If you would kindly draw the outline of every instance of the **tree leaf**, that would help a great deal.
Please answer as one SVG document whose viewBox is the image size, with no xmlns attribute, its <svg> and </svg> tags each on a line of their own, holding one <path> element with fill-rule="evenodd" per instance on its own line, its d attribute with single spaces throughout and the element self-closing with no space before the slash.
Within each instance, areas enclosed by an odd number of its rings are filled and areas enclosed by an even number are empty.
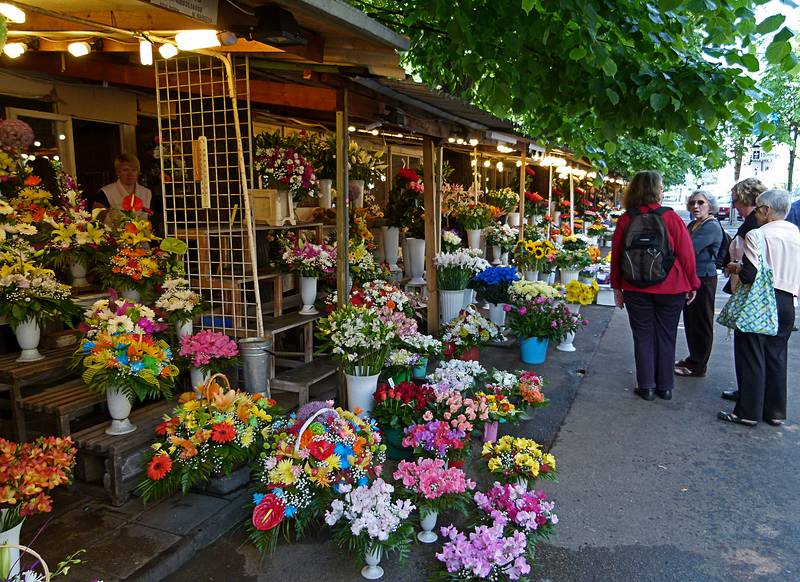
<svg viewBox="0 0 800 582">
<path fill-rule="evenodd" d="M 612 59 L 608 58 L 602 64 L 603 70 L 607 76 L 614 77 L 618 69 L 616 63 Z"/>
<path fill-rule="evenodd" d="M 665 107 L 668 103 L 669 99 L 666 95 L 659 93 L 653 93 L 650 97 L 649 101 L 651 106 L 655 111 L 659 111 Z"/>
<path fill-rule="evenodd" d="M 781 14 L 775 14 L 766 18 L 756 26 L 755 32 L 760 35 L 765 35 L 775 31 L 785 22 L 785 16 Z"/>
<path fill-rule="evenodd" d="M 578 61 L 582 59 L 586 56 L 587 52 L 585 48 L 581 46 L 577 46 L 572 49 L 569 54 L 569 57 L 571 60 Z"/>
<path fill-rule="evenodd" d="M 765 55 L 768 62 L 772 64 L 778 64 L 790 53 L 791 49 L 790 43 L 785 41 L 773 41 L 767 48 Z"/>
<path fill-rule="evenodd" d="M 741 56 L 741 61 L 744 66 L 751 72 L 756 72 L 760 69 L 760 64 L 756 56 L 749 54 L 745 54 Z"/>
<path fill-rule="evenodd" d="M 604 144 L 604 147 L 607 154 L 613 155 L 616 152 L 617 148 L 616 144 L 613 142 L 609 141 Z"/>
<path fill-rule="evenodd" d="M 521 5 L 523 11 L 528 15 L 533 8 L 535 4 L 535 0 L 522 0 Z"/>
<path fill-rule="evenodd" d="M 620 97 L 618 93 L 614 90 L 610 88 L 606 88 L 606 94 L 613 105 L 617 105 L 620 101 Z"/>
</svg>

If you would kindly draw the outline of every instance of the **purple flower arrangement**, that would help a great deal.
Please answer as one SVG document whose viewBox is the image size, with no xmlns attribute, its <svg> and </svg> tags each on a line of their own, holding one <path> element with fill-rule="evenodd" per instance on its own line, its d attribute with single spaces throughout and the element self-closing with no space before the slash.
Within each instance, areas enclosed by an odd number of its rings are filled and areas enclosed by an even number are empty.
<svg viewBox="0 0 800 582">
<path fill-rule="evenodd" d="M 491 526 L 482 525 L 475 527 L 468 535 L 451 526 L 441 528 L 442 535 L 449 540 L 444 544 L 441 552 L 436 554 L 436 558 L 443 563 L 450 575 L 447 579 L 463 581 L 494 580 L 518 580 L 529 573 L 531 568 L 526 557 L 527 540 L 525 535 L 518 531 L 505 536 L 503 527 L 499 523 Z"/>
<path fill-rule="evenodd" d="M 421 453 L 431 453 L 439 458 L 446 458 L 450 452 L 463 449 L 466 444 L 466 434 L 464 430 L 450 427 L 447 422 L 435 420 L 422 424 L 415 424 L 405 429 L 405 437 L 402 442 L 403 446 L 413 448 Z"/>
</svg>

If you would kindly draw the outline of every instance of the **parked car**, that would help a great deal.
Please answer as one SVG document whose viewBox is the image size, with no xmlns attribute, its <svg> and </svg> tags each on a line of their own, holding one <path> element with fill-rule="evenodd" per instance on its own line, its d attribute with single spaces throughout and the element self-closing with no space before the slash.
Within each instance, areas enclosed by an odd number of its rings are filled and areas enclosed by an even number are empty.
<svg viewBox="0 0 800 582">
<path fill-rule="evenodd" d="M 730 218 L 731 207 L 729 203 L 724 203 L 719 205 L 719 209 L 716 214 L 717 218 L 721 220 L 726 220 Z"/>
</svg>

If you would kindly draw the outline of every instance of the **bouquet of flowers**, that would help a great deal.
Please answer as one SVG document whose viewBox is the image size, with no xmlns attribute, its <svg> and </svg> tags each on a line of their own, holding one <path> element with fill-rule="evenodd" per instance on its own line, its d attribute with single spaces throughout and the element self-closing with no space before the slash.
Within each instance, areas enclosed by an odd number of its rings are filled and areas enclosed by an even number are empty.
<svg viewBox="0 0 800 582">
<path fill-rule="evenodd" d="M 536 441 L 529 439 L 519 438 L 506 435 L 494 442 L 485 442 L 482 451 L 482 456 L 486 460 L 489 471 L 505 482 L 515 482 L 520 478 L 528 480 L 534 480 L 539 477 L 555 481 L 556 459 L 552 454 L 544 452 Z"/>
<path fill-rule="evenodd" d="M 536 192 L 526 192 L 525 195 L 526 200 L 525 207 L 525 215 L 529 218 L 542 214 L 547 211 L 548 201 Z"/>
<path fill-rule="evenodd" d="M 575 235 L 571 236 L 565 236 L 562 242 L 561 247 L 556 254 L 556 263 L 560 269 L 579 271 L 589 265 L 593 262 L 591 256 L 588 251 L 588 244 L 582 239 Z"/>
<path fill-rule="evenodd" d="M 511 422 L 517 419 L 522 411 L 515 406 L 501 390 L 495 392 L 487 390 L 488 391 L 480 391 L 476 392 L 475 397 L 486 409 L 488 413 L 488 422 Z"/>
<path fill-rule="evenodd" d="M 363 283 L 360 287 L 352 289 L 350 297 L 350 303 L 357 306 L 363 306 L 374 309 L 401 312 L 410 317 L 415 316 L 416 301 L 402 290 L 393 284 L 383 280 L 378 279 Z"/>
<path fill-rule="evenodd" d="M 476 290 L 479 297 L 491 303 L 500 304 L 507 302 L 509 297 L 508 292 L 509 286 L 514 282 L 519 280 L 519 276 L 515 267 L 509 266 L 494 266 L 477 273 L 470 284 L 470 287 Z"/>
<path fill-rule="evenodd" d="M 353 281 L 354 285 L 361 285 L 366 282 L 378 280 L 386 280 L 390 275 L 388 268 L 376 262 L 373 255 L 367 248 L 363 241 L 357 242 L 351 240 L 349 255 L 349 268 Z"/>
<path fill-rule="evenodd" d="M 151 335 L 164 331 L 167 327 L 152 309 L 144 305 L 132 302 L 125 299 L 102 299 L 95 302 L 90 308 L 86 310 L 84 322 L 79 325 L 79 329 L 90 339 L 102 332 L 112 335 L 128 333 L 136 335 L 141 334 Z"/>
<path fill-rule="evenodd" d="M 467 478 L 462 469 L 453 467 L 448 468 L 444 460 L 438 459 L 419 458 L 413 462 L 405 461 L 400 461 L 397 469 L 393 475 L 394 479 L 402 484 L 404 494 L 410 496 L 412 500 L 419 510 L 422 517 L 431 512 L 440 513 L 450 508 L 466 514 L 468 510 L 470 498 L 468 491 L 475 489 L 475 483 Z"/>
<path fill-rule="evenodd" d="M 480 230 L 488 226 L 492 221 L 493 217 L 492 206 L 481 202 L 475 203 L 462 203 L 456 208 L 455 213 L 456 217 L 466 229 L 473 230 Z"/>
<path fill-rule="evenodd" d="M 0 438 L 0 507 L 3 511 L 0 521 L 0 532 L 6 531 L 17 526 L 28 516 L 38 513 L 49 513 L 52 509 L 52 500 L 49 494 L 50 490 L 70 482 L 77 452 L 71 438 L 41 437 L 32 442 L 17 443 Z"/>
<path fill-rule="evenodd" d="M 551 327 L 553 332 L 552 339 L 561 340 L 569 333 L 574 333 L 584 326 L 588 325 L 588 321 L 576 311 L 572 311 L 568 305 L 562 302 L 558 302 L 554 306 L 553 318 L 551 323 Z"/>
<path fill-rule="evenodd" d="M 421 386 L 407 380 L 394 387 L 384 384 L 378 387 L 374 395 L 375 404 L 371 416 L 382 429 L 393 428 L 403 429 L 415 423 L 421 416 L 435 397 L 433 390 L 428 386 Z"/>
<path fill-rule="evenodd" d="M 103 330 L 90 338 L 84 338 L 75 353 L 74 365 L 83 367 L 82 379 L 91 388 L 103 393 L 110 388 L 116 388 L 130 400 L 137 399 L 141 401 L 148 397 L 169 397 L 179 370 L 172 362 L 172 353 L 168 343 L 145 334 L 123 333 L 112 334 Z"/>
<path fill-rule="evenodd" d="M 186 393 L 181 396 L 180 403 L 171 415 L 167 416 L 154 430 L 158 438 L 145 456 L 146 476 L 136 488 L 144 501 L 163 498 L 179 490 L 185 495 L 190 488 L 217 475 L 228 475 L 239 466 L 254 458 L 263 446 L 263 431 L 280 412 L 275 406 L 275 401 L 261 396 L 223 388 L 214 380 L 200 388 L 200 400 L 195 392 Z"/>
<path fill-rule="evenodd" d="M 588 247 L 587 251 L 589 255 L 592 264 L 599 264 L 602 260 L 602 254 L 599 247 L 592 245 Z"/>
<path fill-rule="evenodd" d="M 528 491 L 525 486 L 517 484 L 503 484 L 496 482 L 486 493 L 478 492 L 474 494 L 475 504 L 485 517 L 482 521 L 503 527 L 508 534 L 514 531 L 520 531 L 525 534 L 528 540 L 528 555 L 532 559 L 534 554 L 535 544 L 538 539 L 549 537 L 559 520 L 554 512 L 555 504 L 547 499 L 546 493 L 539 491 Z"/>
<path fill-rule="evenodd" d="M 116 244 L 122 247 L 134 247 L 145 244 L 154 243 L 160 239 L 153 232 L 152 225 L 148 219 L 129 215 L 125 213 L 119 213 L 109 229 Z"/>
<path fill-rule="evenodd" d="M 527 241 L 525 250 L 532 255 L 531 270 L 546 272 L 552 270 L 552 265 L 556 258 L 557 254 L 557 250 L 553 243 L 545 240 L 539 241 Z"/>
<path fill-rule="evenodd" d="M 388 226 L 417 231 L 424 228 L 424 222 L 423 218 L 424 210 L 423 197 L 424 187 L 419 177 L 415 171 L 409 168 L 401 168 L 397 173 L 393 187 L 389 194 L 386 216 Z M 416 235 L 420 232 L 411 232 Z"/>
<path fill-rule="evenodd" d="M 344 305 L 331 313 L 318 323 L 318 336 L 322 339 L 324 347 L 332 352 L 333 356 L 342 362 L 345 373 L 353 375 L 373 375 L 381 372 L 392 343 L 396 336 L 396 329 L 393 323 L 383 321 L 376 310 L 354 305 Z"/>
<path fill-rule="evenodd" d="M 462 239 L 455 230 L 444 230 L 442 233 L 442 248 L 445 253 L 453 253 L 462 247 Z"/>
<path fill-rule="evenodd" d="M 410 369 L 418 365 L 421 358 L 419 354 L 410 351 L 404 348 L 395 348 L 390 351 L 387 356 L 384 365 L 384 369 L 390 378 L 401 374 L 410 372 Z"/>
<path fill-rule="evenodd" d="M 166 279 L 162 286 L 162 293 L 156 301 L 155 307 L 166 313 L 169 321 L 175 324 L 186 321 L 191 321 L 195 315 L 199 314 L 203 310 L 202 300 L 199 294 L 191 290 L 188 280 L 180 277 Z"/>
<path fill-rule="evenodd" d="M 393 499 L 394 487 L 378 478 L 370 485 L 362 485 L 345 492 L 344 499 L 336 499 L 331 502 L 329 510 L 325 514 L 325 522 L 334 529 L 334 539 L 340 547 L 346 548 L 357 555 L 359 560 L 363 560 L 365 553 L 379 547 L 388 552 L 397 552 L 401 561 L 405 560 L 409 552 L 414 529 L 407 520 L 415 507 L 410 500 Z"/>
<path fill-rule="evenodd" d="M 295 272 L 304 277 L 318 277 L 335 272 L 336 266 L 335 249 L 322 245 L 311 243 L 304 240 L 302 246 L 297 239 L 291 246 L 287 246 L 283 252 L 282 259 L 289 270 Z"/>
<path fill-rule="evenodd" d="M 288 190 L 296 202 L 301 202 L 306 198 L 314 195 L 318 183 L 312 166 L 305 159 L 292 148 L 270 147 L 256 150 L 254 161 L 256 171 L 268 188 Z"/>
<path fill-rule="evenodd" d="M 540 297 L 556 299 L 562 297 L 557 288 L 543 282 L 518 280 L 511 284 L 508 290 L 509 302 L 515 305 L 522 305 L 534 301 Z"/>
<path fill-rule="evenodd" d="M 239 351 L 235 341 L 223 333 L 209 330 L 202 330 L 192 335 L 188 335 L 180 337 L 180 357 L 189 358 L 192 366 L 200 369 L 205 373 L 209 372 L 214 373 L 219 372 L 223 367 L 235 364 Z"/>
<path fill-rule="evenodd" d="M 457 207 L 461 204 L 467 193 L 462 184 L 454 184 L 447 182 L 443 182 L 441 190 L 441 200 L 442 214 L 444 217 L 448 217 L 454 214 Z"/>
<path fill-rule="evenodd" d="M 482 376 L 486 375 L 486 369 L 481 366 L 478 361 L 464 361 L 456 359 L 452 359 L 441 363 L 427 378 L 436 393 L 439 394 L 454 391 L 464 392 L 472 389 Z"/>
<path fill-rule="evenodd" d="M 514 248 L 514 246 L 517 241 L 519 231 L 517 227 L 512 227 L 506 224 L 501 224 L 494 222 L 485 229 L 485 236 L 487 245 L 495 245 L 500 247 L 501 252 L 507 252 Z"/>
<path fill-rule="evenodd" d="M 479 252 L 471 252 L 467 250 L 461 250 L 451 253 L 438 253 L 435 258 L 438 285 L 440 290 L 461 290 L 466 289 L 471 277 L 489 267 L 489 263 L 479 256 Z"/>
<path fill-rule="evenodd" d="M 487 580 L 498 581 L 522 579 L 530 572 L 531 568 L 526 558 L 527 542 L 525 534 L 519 531 L 515 531 L 505 536 L 503 525 L 495 524 L 491 526 L 478 525 L 466 534 L 451 526 L 442 528 L 441 533 L 447 540 L 436 557 L 443 565 L 446 571 L 437 571 L 431 579 L 443 582 L 477 582 Z"/>
<path fill-rule="evenodd" d="M 451 427 L 447 421 L 432 420 L 422 424 L 414 424 L 404 429 L 405 436 L 402 442 L 403 446 L 413 448 L 416 456 L 432 455 L 438 458 L 445 459 L 464 449 L 467 443 L 466 432 L 462 429 Z"/>
<path fill-rule="evenodd" d="M 542 391 L 544 384 L 544 379 L 539 375 L 530 371 L 525 371 L 520 375 L 519 380 L 515 388 L 515 392 L 519 397 L 521 404 L 531 408 L 536 408 L 545 406 L 550 403 Z"/>
<path fill-rule="evenodd" d="M 589 236 L 593 236 L 600 237 L 604 235 L 607 231 L 607 227 L 603 223 L 599 222 L 595 222 L 589 226 L 587 230 Z"/>
<path fill-rule="evenodd" d="M 104 223 L 99 220 L 99 214 L 104 210 L 100 208 L 90 211 L 86 210 L 87 202 L 75 190 L 68 190 L 65 195 L 60 208 L 54 212 L 47 213 L 42 220 L 52 228 L 47 246 L 50 263 L 56 266 L 64 266 L 71 262 L 76 261 L 84 265 L 88 264 L 96 252 L 110 242 L 110 234 Z"/>
<path fill-rule="evenodd" d="M 44 269 L 33 263 L 25 260 L 24 256 L 13 251 L 6 251 L 0 255 L 0 317 L 4 317 L 14 329 L 19 325 L 32 318 L 40 324 L 53 319 L 62 320 L 69 325 L 80 317 L 80 310 L 71 297 L 71 287 L 58 282 L 52 270 Z M 20 259 L 11 263 L 2 264 L 3 259 L 17 256 Z"/>
<path fill-rule="evenodd" d="M 493 341 L 501 339 L 499 328 L 493 323 L 480 315 L 474 308 L 470 307 L 461 311 L 459 315 L 446 325 L 442 333 L 442 342 L 447 346 L 445 355 L 454 356 L 461 355 L 474 348 L 479 348 Z"/>
<path fill-rule="evenodd" d="M 598 283 L 594 279 L 591 285 L 584 284 L 577 280 L 573 280 L 566 285 L 566 299 L 567 303 L 574 304 L 587 305 L 593 302 L 596 295 L 599 289 Z"/>
<path fill-rule="evenodd" d="M 442 342 L 429 335 L 416 332 L 416 333 L 404 335 L 400 340 L 401 345 L 417 354 L 423 358 L 430 358 L 439 356 L 442 352 L 443 347 Z"/>
<path fill-rule="evenodd" d="M 489 420 L 489 412 L 485 402 L 479 399 L 469 397 L 457 390 L 435 391 L 435 400 L 421 418 L 426 422 L 434 420 L 441 420 L 449 424 L 454 429 L 463 430 L 468 436 L 478 424 Z"/>
<path fill-rule="evenodd" d="M 525 339 L 534 337 L 551 339 L 555 340 L 563 337 L 562 327 L 565 305 L 560 301 L 556 301 L 549 297 L 537 297 L 536 299 L 521 305 L 506 305 L 504 308 L 507 313 L 506 327 L 518 338 Z"/>
<path fill-rule="evenodd" d="M 486 194 L 485 199 L 487 203 L 501 210 L 505 214 L 514 211 L 519 201 L 519 193 L 507 187 L 497 190 L 491 190 Z"/>
</svg>

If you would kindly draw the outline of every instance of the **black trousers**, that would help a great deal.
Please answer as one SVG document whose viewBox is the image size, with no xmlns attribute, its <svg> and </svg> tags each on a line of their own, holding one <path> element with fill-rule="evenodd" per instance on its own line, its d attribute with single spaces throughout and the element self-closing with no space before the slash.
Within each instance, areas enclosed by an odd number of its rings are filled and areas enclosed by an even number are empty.
<svg viewBox="0 0 800 582">
<path fill-rule="evenodd" d="M 713 341 L 715 297 L 717 285 L 717 275 L 707 277 L 700 277 L 701 285 L 693 302 L 684 306 L 683 315 L 686 338 L 689 350 L 689 355 L 684 361 L 684 366 L 696 374 L 704 374 L 712 351 Z"/>
<path fill-rule="evenodd" d="M 625 291 L 624 298 L 634 342 L 634 352 L 638 387 L 643 389 L 672 390 L 674 386 L 674 366 L 678 323 L 685 300 L 685 293 L 673 294 L 660 294 Z"/>
<path fill-rule="evenodd" d="M 776 295 L 779 327 L 777 335 L 773 337 L 764 335 L 734 331 L 734 353 L 739 396 L 734 412 L 738 416 L 745 419 L 757 421 L 771 419 L 782 420 L 786 418 L 787 371 L 788 340 L 795 322 L 795 313 L 792 294 L 776 289 Z"/>
</svg>

